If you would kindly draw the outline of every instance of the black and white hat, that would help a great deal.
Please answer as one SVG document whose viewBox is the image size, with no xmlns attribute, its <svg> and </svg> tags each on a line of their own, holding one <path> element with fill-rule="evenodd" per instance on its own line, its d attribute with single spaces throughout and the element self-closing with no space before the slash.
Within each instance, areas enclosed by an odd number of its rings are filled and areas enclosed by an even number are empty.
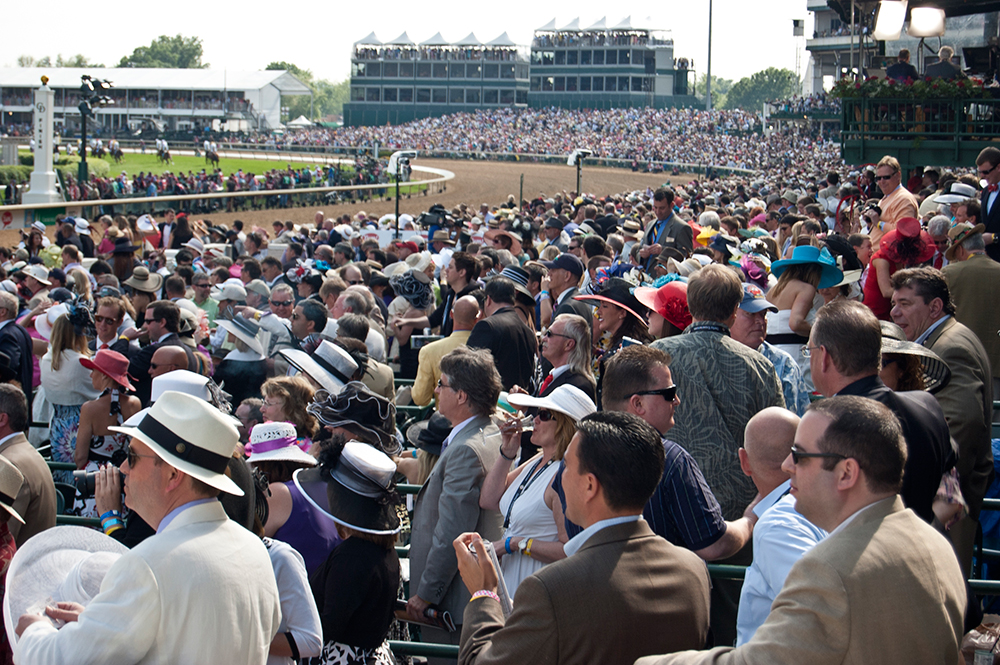
<svg viewBox="0 0 1000 665">
<path fill-rule="evenodd" d="M 311 355 L 299 349 L 283 349 L 278 352 L 292 365 L 301 372 L 305 373 L 331 394 L 337 394 L 349 382 L 359 367 L 356 361 L 341 347 L 327 340 L 323 340 Z"/>
</svg>

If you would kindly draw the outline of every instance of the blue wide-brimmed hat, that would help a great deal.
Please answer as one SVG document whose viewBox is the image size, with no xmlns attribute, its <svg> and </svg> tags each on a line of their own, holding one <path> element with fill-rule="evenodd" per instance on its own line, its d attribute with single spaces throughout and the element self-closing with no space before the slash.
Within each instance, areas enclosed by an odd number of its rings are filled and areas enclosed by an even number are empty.
<svg viewBox="0 0 1000 665">
<path fill-rule="evenodd" d="M 825 247 L 821 249 L 810 245 L 797 246 L 793 252 L 792 258 L 775 261 L 771 267 L 771 273 L 779 278 L 786 268 L 793 265 L 800 265 L 815 264 L 822 268 L 821 280 L 817 288 L 826 288 L 834 286 L 841 282 L 843 275 L 842 271 L 837 268 L 835 259 Z"/>
</svg>

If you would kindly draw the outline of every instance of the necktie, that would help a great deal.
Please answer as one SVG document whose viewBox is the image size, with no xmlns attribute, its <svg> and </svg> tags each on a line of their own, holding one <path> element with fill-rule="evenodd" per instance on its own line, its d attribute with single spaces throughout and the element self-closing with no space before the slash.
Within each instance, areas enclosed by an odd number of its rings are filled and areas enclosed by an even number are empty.
<svg viewBox="0 0 1000 665">
<path fill-rule="evenodd" d="M 543 381 L 539 388 L 538 395 L 542 397 L 545 391 L 553 381 L 554 379 L 553 375 L 550 372 Z"/>
<path fill-rule="evenodd" d="M 940 270 L 943 264 L 943 255 L 939 252 L 937 252 L 933 263 L 933 268 Z"/>
<path fill-rule="evenodd" d="M 994 192 L 998 191 L 999 188 L 1000 190 L 1000 184 L 992 184 L 987 186 L 987 191 L 991 193 Z"/>
</svg>

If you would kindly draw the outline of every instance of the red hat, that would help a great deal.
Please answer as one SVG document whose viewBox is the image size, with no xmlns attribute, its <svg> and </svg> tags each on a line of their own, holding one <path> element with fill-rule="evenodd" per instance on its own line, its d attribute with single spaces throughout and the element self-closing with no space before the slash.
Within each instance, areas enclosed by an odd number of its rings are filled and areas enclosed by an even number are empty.
<svg viewBox="0 0 1000 665">
<path fill-rule="evenodd" d="M 904 263 L 911 267 L 930 260 L 934 256 L 936 249 L 933 239 L 927 232 L 921 229 L 919 220 L 911 217 L 905 217 L 897 221 L 895 229 L 888 232 L 882 237 L 880 247 L 882 252 L 887 259 L 895 263 Z"/>
<path fill-rule="evenodd" d="M 129 391 L 135 390 L 128 377 L 127 372 L 129 365 L 129 360 L 122 354 L 105 349 L 99 350 L 93 360 L 89 358 L 80 358 L 81 365 L 91 370 L 95 369 L 108 376 Z"/>
<path fill-rule="evenodd" d="M 657 289 L 649 287 L 639 287 L 635 289 L 635 297 L 642 304 L 659 314 L 677 328 L 684 331 L 693 320 L 688 308 L 687 297 L 687 285 L 680 281 L 671 281 Z"/>
</svg>

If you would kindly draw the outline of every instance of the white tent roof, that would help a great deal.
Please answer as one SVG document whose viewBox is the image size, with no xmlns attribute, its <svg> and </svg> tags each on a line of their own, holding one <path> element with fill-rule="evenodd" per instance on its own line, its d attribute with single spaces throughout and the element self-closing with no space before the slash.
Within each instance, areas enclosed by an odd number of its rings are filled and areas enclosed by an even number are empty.
<svg viewBox="0 0 1000 665">
<path fill-rule="evenodd" d="M 568 24 L 559 29 L 559 31 L 580 31 L 579 22 L 579 17 L 575 18 Z"/>
<path fill-rule="evenodd" d="M 470 32 L 468 36 L 459 41 L 454 43 L 454 45 L 459 46 L 478 46 L 483 44 L 475 37 L 474 32 Z"/>
<path fill-rule="evenodd" d="M 499 36 L 485 45 L 490 46 L 516 46 L 516 43 L 511 40 L 508 35 L 506 31 Z"/>
<path fill-rule="evenodd" d="M 0 68 L 0 87 L 24 87 L 35 88 L 40 86 L 40 76 L 49 76 L 49 87 L 79 89 L 81 76 L 85 74 L 110 81 L 115 88 L 130 89 L 217 91 L 225 89 L 234 91 L 263 89 L 271 84 L 285 95 L 310 95 L 310 89 L 286 70 L 242 71 L 203 69 L 115 68 L 95 69 L 89 68 Z"/>
<path fill-rule="evenodd" d="M 408 36 L 405 30 L 400 36 L 393 40 L 384 43 L 388 45 L 416 45 Z"/>
<path fill-rule="evenodd" d="M 536 31 L 555 31 L 556 19 L 554 18 L 542 27 L 536 29 Z"/>
<path fill-rule="evenodd" d="M 310 127 L 314 124 L 303 115 L 301 115 L 293 120 L 287 123 L 286 127 L 291 127 L 295 128 L 302 127 Z"/>
<path fill-rule="evenodd" d="M 652 23 L 650 18 L 632 20 L 632 16 L 626 16 L 620 23 L 612 28 L 614 30 L 642 30 L 653 29 L 650 27 Z"/>
<path fill-rule="evenodd" d="M 434 36 L 420 43 L 421 46 L 437 46 L 450 45 L 450 42 L 444 39 L 440 32 L 437 32 Z"/>
<path fill-rule="evenodd" d="M 380 45 L 383 43 L 378 39 L 373 31 L 367 36 L 361 40 L 354 44 L 367 45 Z"/>
<path fill-rule="evenodd" d="M 602 31 L 607 29 L 606 24 L 606 17 L 603 17 L 585 30 L 590 31 L 595 31 L 600 30 Z"/>
</svg>

